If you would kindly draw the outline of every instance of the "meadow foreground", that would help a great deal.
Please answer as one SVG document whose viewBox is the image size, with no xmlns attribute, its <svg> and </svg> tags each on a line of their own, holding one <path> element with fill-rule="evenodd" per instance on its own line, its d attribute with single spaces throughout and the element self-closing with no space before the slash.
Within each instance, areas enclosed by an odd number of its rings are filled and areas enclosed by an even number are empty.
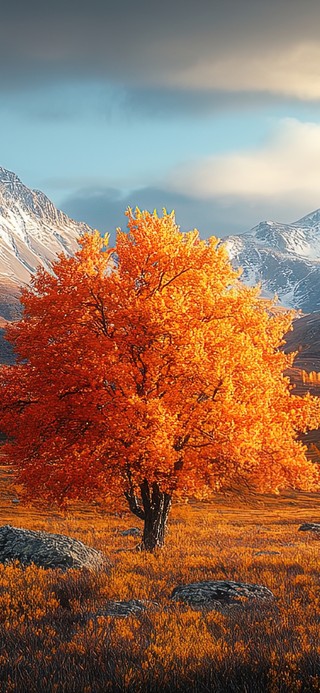
<svg viewBox="0 0 320 693">
<path fill-rule="evenodd" d="M 106 510 L 77 506 L 65 513 L 24 507 L 12 502 L 14 498 L 11 488 L 4 485 L 0 506 L 0 523 L 67 534 L 104 551 L 114 564 L 111 573 L 91 574 L 75 570 L 64 573 L 34 567 L 0 566 L 0 692 L 39 693 L 43 691 L 67 693 L 194 691 L 269 693 L 320 691 L 319 594 L 319 540 L 315 534 L 296 531 L 302 522 L 318 522 L 320 515 L 319 497 L 309 494 L 293 494 L 278 498 L 258 496 L 249 503 L 218 498 L 214 504 L 173 505 L 166 546 L 153 554 L 137 551 L 139 536 L 123 536 L 122 531 L 139 524 L 132 521 L 132 514 L 125 512 L 120 516 Z M 177 585 L 205 580 L 232 580 L 266 585 L 277 599 L 267 607 L 203 612 L 170 601 L 170 595 Z M 133 600 L 144 601 L 147 609 L 126 617 L 98 616 L 108 601 Z"/>
</svg>

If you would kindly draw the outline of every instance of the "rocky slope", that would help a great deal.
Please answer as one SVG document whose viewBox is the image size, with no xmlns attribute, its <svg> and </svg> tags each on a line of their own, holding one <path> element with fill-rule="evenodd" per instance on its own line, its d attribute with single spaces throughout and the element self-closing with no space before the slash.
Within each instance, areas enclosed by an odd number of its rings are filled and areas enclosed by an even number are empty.
<svg viewBox="0 0 320 693">
<path fill-rule="evenodd" d="M 79 223 L 71 219 L 55 207 L 51 201 L 41 192 L 27 188 L 14 173 L 0 167 L 0 317 L 11 320 L 16 318 L 19 311 L 19 286 L 28 283 L 39 265 L 49 267 L 50 262 L 61 252 L 72 254 L 77 246 L 76 240 L 80 234 L 89 229 L 87 225 Z"/>
<path fill-rule="evenodd" d="M 308 313 L 320 310 L 320 209 L 291 224 L 282 224 L 271 221 L 262 221 L 250 231 L 238 236 L 230 236 L 225 239 L 226 246 L 234 266 L 243 268 L 242 278 L 246 283 L 253 285 L 261 282 L 264 296 L 271 296 L 277 294 L 281 305 L 301 309 L 304 313 Z"/>
</svg>

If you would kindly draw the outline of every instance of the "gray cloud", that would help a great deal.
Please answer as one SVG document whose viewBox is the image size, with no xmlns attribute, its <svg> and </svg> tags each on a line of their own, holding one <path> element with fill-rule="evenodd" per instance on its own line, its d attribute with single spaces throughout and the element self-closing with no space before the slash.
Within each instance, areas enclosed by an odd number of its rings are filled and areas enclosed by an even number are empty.
<svg viewBox="0 0 320 693">
<path fill-rule="evenodd" d="M 230 234 L 236 234 L 245 232 L 264 219 L 269 219 L 284 222 L 291 222 L 312 211 L 300 200 L 266 199 L 262 197 L 256 198 L 250 202 L 229 196 L 207 200 L 195 200 L 193 197 L 151 187 L 133 191 L 125 197 L 119 190 L 103 187 L 82 189 L 67 198 L 59 206 L 71 217 L 87 223 L 102 233 L 109 232 L 114 243 L 116 227 L 126 228 L 126 220 L 124 213 L 128 206 L 135 208 L 137 206 L 152 211 L 156 208 L 160 214 L 164 207 L 169 211 L 175 210 L 176 220 L 184 232 L 197 227 L 202 238 L 206 238 L 212 235 L 222 238 Z"/>
<path fill-rule="evenodd" d="M 168 211 L 175 210 L 177 222 L 185 232 L 186 231 L 197 226 L 204 238 L 210 235 L 226 235 L 226 233 L 237 232 L 238 224 L 234 222 L 234 210 L 230 209 L 229 219 L 226 227 L 220 212 L 215 211 L 215 203 L 211 201 L 199 201 L 189 197 L 150 187 L 136 190 L 125 196 L 120 191 L 107 188 L 90 188 L 80 190 L 62 201 L 61 208 L 71 217 L 84 221 L 93 227 L 99 229 L 101 233 L 109 232 L 114 240 L 116 227 L 126 228 L 125 210 L 129 207 L 152 210 L 157 209 L 160 214 L 164 207 Z"/>
<path fill-rule="evenodd" d="M 155 2 L 121 0 L 111 3 L 100 0 L 93 0 L 89 4 L 83 0 L 64 2 L 46 3 L 35 1 L 12 0 L 1 7 L 0 48 L 0 83 L 7 89 L 62 79 L 87 79 L 102 80 L 135 89 L 157 88 L 187 90 L 261 91 L 312 99 L 320 98 L 320 78 L 318 68 L 320 52 L 318 29 L 320 22 L 320 6 L 317 0 L 290 0 L 270 0 L 266 2 L 255 0 L 226 0 L 222 3 L 214 0 L 182 0 Z M 140 92 L 142 100 L 147 95 Z"/>
</svg>

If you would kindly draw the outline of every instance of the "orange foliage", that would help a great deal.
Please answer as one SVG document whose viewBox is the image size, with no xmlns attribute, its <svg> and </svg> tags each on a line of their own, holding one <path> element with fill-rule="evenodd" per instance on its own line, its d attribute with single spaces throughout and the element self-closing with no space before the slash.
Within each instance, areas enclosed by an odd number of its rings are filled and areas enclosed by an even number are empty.
<svg viewBox="0 0 320 693">
<path fill-rule="evenodd" d="M 291 395 L 289 380 L 282 375 L 293 359 L 278 349 L 291 324 L 291 313 L 275 314 L 272 302 L 259 302 L 259 289 L 243 286 L 228 260 L 227 253 L 214 237 L 202 242 L 196 230 L 183 234 L 175 224 L 174 215 L 127 211 L 129 233 L 119 231 L 115 248 L 108 248 L 97 232 L 80 238 L 80 249 L 72 259 L 62 256 L 53 265 L 54 274 L 40 269 L 30 288 L 23 290 L 24 319 L 7 330 L 18 356 L 18 364 L 1 368 L 1 429 L 12 438 L 7 448 L 27 489 L 46 498 L 84 498 L 125 493 L 132 502 L 145 480 L 165 494 L 202 495 L 245 481 L 264 491 L 282 489 L 289 486 L 311 489 L 318 484 L 318 472 L 307 459 L 297 433 L 320 426 L 320 402 L 308 394 L 303 398 Z"/>
</svg>

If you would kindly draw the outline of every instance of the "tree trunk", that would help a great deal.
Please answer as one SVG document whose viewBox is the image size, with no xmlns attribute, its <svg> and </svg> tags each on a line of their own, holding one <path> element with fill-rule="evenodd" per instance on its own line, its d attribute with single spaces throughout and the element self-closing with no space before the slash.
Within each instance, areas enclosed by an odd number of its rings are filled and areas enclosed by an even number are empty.
<svg viewBox="0 0 320 693">
<path fill-rule="evenodd" d="M 157 483 L 153 483 L 151 490 L 146 479 L 140 487 L 142 501 L 144 512 L 144 528 L 141 549 L 152 552 L 158 547 L 163 546 L 164 542 L 168 516 L 171 505 L 171 496 L 165 492 L 161 492 Z"/>
<path fill-rule="evenodd" d="M 124 493 L 127 500 L 131 511 L 144 522 L 144 528 L 142 541 L 140 546 L 141 550 L 152 551 L 164 545 L 165 534 L 166 530 L 168 517 L 171 506 L 171 495 L 161 491 L 157 482 L 155 482 L 150 486 L 146 478 L 140 486 L 141 501 L 137 496 L 132 482 L 132 478 L 130 468 L 127 468 L 127 476 L 130 488 Z"/>
</svg>

